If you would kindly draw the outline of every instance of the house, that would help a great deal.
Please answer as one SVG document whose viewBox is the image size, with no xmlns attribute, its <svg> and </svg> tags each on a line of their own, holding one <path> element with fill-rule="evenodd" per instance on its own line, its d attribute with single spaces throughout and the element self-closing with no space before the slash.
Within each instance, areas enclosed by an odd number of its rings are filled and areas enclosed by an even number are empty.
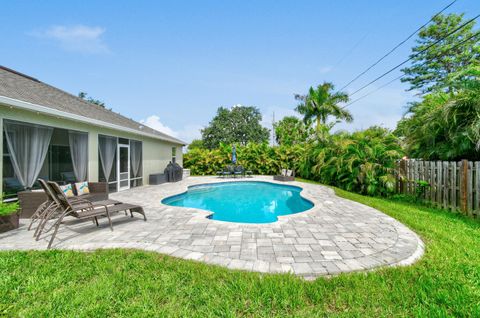
<svg viewBox="0 0 480 318">
<path fill-rule="evenodd" d="M 182 166 L 182 148 L 185 144 L 183 141 L 148 127 L 105 108 L 82 99 L 31 77 L 5 67 L 0 66 L 0 130 L 2 134 L 0 141 L 0 147 L 3 151 L 0 172 L 2 181 L 0 190 L 6 198 L 15 196 L 18 191 L 37 187 L 36 181 L 39 177 L 63 183 L 78 181 L 109 181 L 109 191 L 113 192 L 147 184 L 149 174 L 162 172 L 169 162 L 174 160 Z"/>
</svg>

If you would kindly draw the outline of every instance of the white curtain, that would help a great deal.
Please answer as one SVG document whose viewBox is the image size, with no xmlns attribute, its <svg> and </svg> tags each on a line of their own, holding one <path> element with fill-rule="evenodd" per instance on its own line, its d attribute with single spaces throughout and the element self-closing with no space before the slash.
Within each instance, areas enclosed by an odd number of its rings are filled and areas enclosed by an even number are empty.
<svg viewBox="0 0 480 318">
<path fill-rule="evenodd" d="M 101 162 L 102 167 L 104 175 L 108 183 L 111 172 L 117 149 L 117 138 L 108 136 L 99 136 L 99 151 Z"/>
<path fill-rule="evenodd" d="M 69 131 L 69 142 L 70 150 L 72 161 L 75 177 L 79 182 L 85 181 L 87 178 L 88 156 L 88 135 L 89 134 L 75 131 Z"/>
<path fill-rule="evenodd" d="M 140 165 L 142 158 L 141 159 L 142 153 L 142 143 L 138 141 L 135 141 L 131 140 L 130 143 L 130 156 L 131 166 L 133 174 L 133 177 L 139 177 L 140 171 Z"/>
<path fill-rule="evenodd" d="M 4 120 L 4 129 L 9 151 L 12 164 L 16 175 L 21 185 L 27 189 L 31 188 L 35 182 L 40 172 L 46 157 L 51 138 L 53 132 L 53 128 L 39 125 L 35 125 Z"/>
</svg>

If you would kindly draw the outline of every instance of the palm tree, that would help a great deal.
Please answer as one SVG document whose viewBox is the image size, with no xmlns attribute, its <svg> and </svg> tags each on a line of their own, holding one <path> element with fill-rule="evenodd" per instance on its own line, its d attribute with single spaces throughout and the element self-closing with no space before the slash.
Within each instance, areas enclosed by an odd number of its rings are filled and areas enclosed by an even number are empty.
<svg viewBox="0 0 480 318">
<path fill-rule="evenodd" d="M 329 116 L 333 116 L 338 120 L 344 120 L 350 123 L 353 119 L 351 113 L 338 105 L 339 103 L 348 102 L 349 98 L 347 94 L 343 92 L 334 92 L 334 84 L 325 81 L 322 85 L 318 85 L 317 88 L 310 87 L 307 96 L 297 95 L 294 97 L 301 102 L 296 108 L 296 111 L 302 115 L 305 123 L 309 123 L 315 119 L 317 132 L 319 132 L 323 126 L 328 129 L 332 127 L 327 127 L 327 120 Z"/>
</svg>

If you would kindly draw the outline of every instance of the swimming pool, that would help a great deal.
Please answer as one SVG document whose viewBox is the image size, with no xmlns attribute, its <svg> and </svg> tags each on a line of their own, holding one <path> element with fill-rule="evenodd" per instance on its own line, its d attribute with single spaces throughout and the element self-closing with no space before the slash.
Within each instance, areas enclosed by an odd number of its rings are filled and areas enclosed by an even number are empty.
<svg viewBox="0 0 480 318">
<path fill-rule="evenodd" d="M 299 193 L 303 190 L 299 187 L 287 185 L 281 185 L 268 182 L 250 181 L 243 181 L 239 182 L 225 182 L 192 186 L 188 188 L 187 192 L 163 199 L 161 203 L 172 206 L 197 208 L 214 212 L 208 217 L 214 220 L 233 222 L 250 223 L 268 223 L 277 221 L 277 216 L 291 214 L 305 211 L 313 207 L 313 203 L 308 200 L 303 198 Z"/>
</svg>

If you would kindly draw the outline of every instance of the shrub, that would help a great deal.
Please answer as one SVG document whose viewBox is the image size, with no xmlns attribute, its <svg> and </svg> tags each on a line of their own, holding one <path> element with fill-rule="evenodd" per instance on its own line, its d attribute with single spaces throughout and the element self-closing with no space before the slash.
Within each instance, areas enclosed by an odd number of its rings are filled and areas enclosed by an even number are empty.
<svg viewBox="0 0 480 318">
<path fill-rule="evenodd" d="M 7 216 L 16 213 L 19 207 L 18 202 L 8 203 L 0 202 L 0 216 Z"/>
<path fill-rule="evenodd" d="M 402 157 L 401 148 L 397 137 L 388 130 L 380 127 L 372 127 L 366 130 L 352 133 L 344 132 L 332 135 L 327 140 L 288 146 L 277 146 L 273 147 L 266 144 L 258 144 L 250 143 L 243 147 L 237 144 L 237 164 L 241 165 L 255 174 L 270 175 L 279 173 L 280 169 L 287 168 L 294 169 L 298 177 L 319 181 L 325 184 L 333 185 L 347 190 L 370 195 L 388 195 L 394 192 L 395 180 L 394 175 L 395 161 Z M 203 149 L 193 149 L 184 155 L 184 164 L 186 168 L 190 168 L 192 175 L 213 175 L 231 162 L 231 146 L 222 144 L 219 148 L 211 150 Z"/>
</svg>

